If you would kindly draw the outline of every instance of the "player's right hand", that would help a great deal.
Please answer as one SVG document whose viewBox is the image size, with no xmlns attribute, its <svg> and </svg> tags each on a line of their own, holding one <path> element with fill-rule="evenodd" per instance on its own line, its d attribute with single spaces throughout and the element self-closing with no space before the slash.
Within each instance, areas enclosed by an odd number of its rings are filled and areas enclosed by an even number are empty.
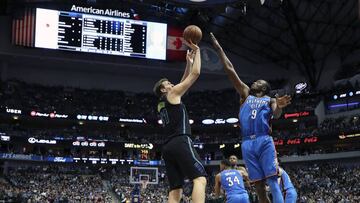
<svg viewBox="0 0 360 203">
<path fill-rule="evenodd" d="M 277 106 L 280 108 L 283 108 L 289 105 L 290 103 L 291 105 L 291 98 L 292 100 L 291 96 L 287 95 L 285 95 L 281 97 L 277 96 L 276 99 Z"/>
<path fill-rule="evenodd" d="M 194 60 L 195 54 L 195 53 L 192 49 L 191 51 L 187 50 L 186 59 L 187 63 L 192 64 Z"/>
<path fill-rule="evenodd" d="M 211 31 L 210 36 L 211 40 L 213 45 L 216 50 L 218 50 L 222 49 L 222 48 L 218 41 L 212 32 Z"/>
<path fill-rule="evenodd" d="M 199 48 L 199 47 L 190 40 L 191 41 L 184 40 L 185 44 L 189 47 L 195 52 L 200 49 Z"/>
</svg>

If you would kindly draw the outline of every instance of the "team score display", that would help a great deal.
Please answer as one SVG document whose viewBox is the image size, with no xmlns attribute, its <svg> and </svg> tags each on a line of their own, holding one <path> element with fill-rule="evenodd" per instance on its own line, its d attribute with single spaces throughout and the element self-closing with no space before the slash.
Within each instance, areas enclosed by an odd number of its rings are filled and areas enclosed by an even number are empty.
<svg viewBox="0 0 360 203">
<path fill-rule="evenodd" d="M 143 58 L 166 60 L 167 35 L 167 24 L 162 23 L 115 17 L 80 13 L 39 8 L 36 8 L 35 36 L 35 47 L 72 51 L 123 56 Z"/>
<path fill-rule="evenodd" d="M 256 119 L 257 114 L 257 110 L 252 110 L 251 117 L 251 119 Z"/>
<path fill-rule="evenodd" d="M 230 187 L 234 185 L 234 183 L 238 183 L 236 184 L 240 185 L 240 181 L 236 175 L 232 180 L 232 177 L 227 177 L 226 179 L 228 183 L 228 187 L 229 185 Z"/>
</svg>

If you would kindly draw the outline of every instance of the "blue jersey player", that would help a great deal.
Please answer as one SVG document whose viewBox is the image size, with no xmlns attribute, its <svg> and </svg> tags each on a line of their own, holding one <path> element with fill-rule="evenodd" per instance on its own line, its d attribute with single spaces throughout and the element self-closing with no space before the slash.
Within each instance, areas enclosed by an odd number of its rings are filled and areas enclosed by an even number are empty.
<svg viewBox="0 0 360 203">
<path fill-rule="evenodd" d="M 220 166 L 221 172 L 215 176 L 215 197 L 219 197 L 221 189 L 221 188 L 225 191 L 226 199 L 226 203 L 249 203 L 249 197 L 247 192 L 245 189 L 243 178 L 244 172 L 233 168 L 232 169 L 230 161 L 226 159 L 222 160 Z"/>
<path fill-rule="evenodd" d="M 272 137 L 269 135 L 271 132 L 271 128 L 269 122 L 272 117 L 280 117 L 283 108 L 290 104 L 291 97 L 287 95 L 279 98 L 270 98 L 268 95 L 271 89 L 269 84 L 263 80 L 258 80 L 252 84 L 250 88 L 243 82 L 239 78 L 232 64 L 224 52 L 222 48 L 212 33 L 210 33 L 214 48 L 218 51 L 217 52 L 223 64 L 224 69 L 233 85 L 240 95 L 240 107 L 239 118 L 242 134 L 242 151 L 243 159 L 248 171 L 250 180 L 254 182 L 260 203 L 270 202 L 265 192 L 265 179 L 269 186 L 273 197 L 273 202 L 279 203 L 283 203 L 284 199 L 277 180 L 278 167 L 277 162 L 276 152 Z"/>
<path fill-rule="evenodd" d="M 285 199 L 285 203 L 296 203 L 297 197 L 297 193 L 294 186 L 291 181 L 289 176 L 285 170 L 281 167 L 279 167 L 278 182 L 279 180 L 280 187 L 283 193 Z"/>
</svg>

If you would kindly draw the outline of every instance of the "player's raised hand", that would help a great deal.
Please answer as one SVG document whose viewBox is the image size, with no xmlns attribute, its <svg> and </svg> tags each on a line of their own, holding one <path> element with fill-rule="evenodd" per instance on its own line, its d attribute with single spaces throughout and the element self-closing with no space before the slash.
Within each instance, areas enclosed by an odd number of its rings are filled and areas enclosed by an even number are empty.
<svg viewBox="0 0 360 203">
<path fill-rule="evenodd" d="M 190 40 L 189 41 L 185 40 L 184 41 L 185 45 L 192 49 L 192 50 L 196 52 L 199 48 L 199 47 Z"/>
<path fill-rule="evenodd" d="M 291 96 L 287 95 L 285 95 L 281 97 L 277 96 L 276 97 L 276 102 L 278 107 L 280 108 L 284 108 L 290 104 L 291 104 L 291 98 L 292 100 Z"/>
<path fill-rule="evenodd" d="M 222 49 L 222 48 L 218 41 L 212 32 L 211 34 L 210 32 L 210 37 L 213 45 L 216 50 Z"/>
<path fill-rule="evenodd" d="M 187 50 L 186 59 L 187 63 L 192 64 L 194 60 L 195 54 L 195 52 L 193 50 L 189 51 L 191 50 Z"/>
</svg>

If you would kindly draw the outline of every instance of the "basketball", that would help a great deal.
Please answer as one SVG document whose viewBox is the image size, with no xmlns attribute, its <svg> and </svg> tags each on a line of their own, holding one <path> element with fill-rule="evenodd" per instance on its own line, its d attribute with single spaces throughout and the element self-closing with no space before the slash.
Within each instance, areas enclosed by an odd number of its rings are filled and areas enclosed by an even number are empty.
<svg viewBox="0 0 360 203">
<path fill-rule="evenodd" d="M 197 44 L 201 41 L 202 37 L 202 32 L 200 28 L 198 26 L 194 25 L 190 25 L 186 27 L 183 33 L 183 36 L 185 40 L 189 42 L 190 41 L 195 44 Z"/>
</svg>

